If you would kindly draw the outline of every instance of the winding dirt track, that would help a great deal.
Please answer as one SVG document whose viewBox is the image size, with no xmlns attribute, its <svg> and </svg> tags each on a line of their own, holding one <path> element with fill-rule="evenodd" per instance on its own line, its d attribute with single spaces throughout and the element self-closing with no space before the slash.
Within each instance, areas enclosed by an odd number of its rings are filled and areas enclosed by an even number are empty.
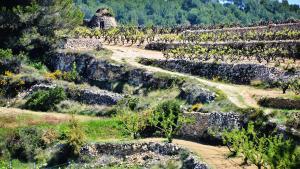
<svg viewBox="0 0 300 169">
<path fill-rule="evenodd" d="M 171 75 L 188 77 L 189 78 L 200 83 L 204 84 L 208 86 L 214 87 L 224 92 L 230 101 L 240 108 L 253 107 L 258 107 L 257 102 L 254 98 L 253 95 L 262 96 L 268 96 L 272 97 L 279 96 L 283 96 L 280 90 L 273 90 L 259 89 L 249 86 L 241 85 L 227 84 L 219 82 L 215 82 L 187 74 L 169 71 L 156 67 L 143 65 L 137 62 L 137 58 L 140 58 L 164 59 L 162 53 L 158 51 L 154 51 L 146 50 L 134 47 L 114 46 L 104 45 L 104 47 L 108 49 L 113 51 L 112 59 L 118 62 L 126 63 L 132 66 L 142 68 L 148 71 L 155 72 L 160 72 L 167 73 Z"/>
<path fill-rule="evenodd" d="M 200 157 L 202 161 L 208 164 L 210 168 L 219 169 L 244 169 L 242 168 L 249 169 L 255 169 L 256 167 L 252 165 L 251 166 L 245 165 L 241 165 L 242 163 L 242 159 L 241 157 L 231 158 L 227 158 L 227 156 L 229 152 L 227 148 L 225 147 L 220 146 L 220 147 L 201 144 L 189 141 L 175 139 L 174 138 L 173 143 L 188 149 L 196 154 Z M 144 141 L 148 142 L 150 141 L 157 142 L 161 142 L 164 140 L 160 138 L 150 138 L 141 140 L 142 142 Z"/>
</svg>

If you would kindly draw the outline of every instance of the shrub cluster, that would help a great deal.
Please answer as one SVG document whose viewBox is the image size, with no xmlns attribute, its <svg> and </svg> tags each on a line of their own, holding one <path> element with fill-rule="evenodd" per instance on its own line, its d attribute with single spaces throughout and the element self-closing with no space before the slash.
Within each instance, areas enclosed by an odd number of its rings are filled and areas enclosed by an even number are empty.
<svg viewBox="0 0 300 169">
<path fill-rule="evenodd" d="M 54 106 L 67 98 L 66 94 L 63 88 L 59 87 L 55 87 L 55 88 L 47 90 L 39 90 L 33 93 L 30 98 L 29 98 L 25 104 L 25 107 L 32 110 L 46 111 L 51 110 L 55 107 Z"/>
<path fill-rule="evenodd" d="M 16 158 L 23 161 L 34 161 L 39 159 L 37 159 L 37 155 L 43 150 L 53 144 L 57 138 L 57 134 L 54 130 L 48 129 L 50 130 L 42 130 L 35 127 L 26 127 L 28 128 L 23 128 L 18 130 L 14 132 L 6 139 L 6 143 L 5 144 L 12 158 Z"/>
<path fill-rule="evenodd" d="M 181 107 L 181 102 L 177 100 L 167 100 L 158 105 L 154 110 L 148 110 L 144 112 L 140 113 L 134 111 L 134 107 L 137 105 L 136 100 L 130 100 L 126 103 L 128 106 L 128 108 L 125 108 L 120 111 L 118 111 L 118 115 L 116 116 L 124 131 L 131 134 L 134 139 L 138 138 L 138 137 L 142 131 L 147 129 L 147 127 L 152 127 L 165 136 L 170 144 L 172 141 L 174 136 L 184 124 L 192 122 L 192 120 L 184 116 Z"/>
<path fill-rule="evenodd" d="M 78 72 L 76 70 L 76 64 L 74 63 L 71 71 L 65 72 L 60 71 L 62 70 L 57 70 L 51 73 L 47 72 L 44 76 L 49 79 L 56 80 L 61 80 L 72 81 L 70 82 L 77 80 L 78 78 Z"/>
</svg>

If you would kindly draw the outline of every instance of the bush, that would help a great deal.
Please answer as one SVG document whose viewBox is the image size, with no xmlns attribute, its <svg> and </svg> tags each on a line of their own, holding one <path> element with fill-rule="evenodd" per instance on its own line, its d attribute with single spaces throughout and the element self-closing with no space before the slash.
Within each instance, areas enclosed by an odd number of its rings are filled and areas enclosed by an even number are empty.
<svg viewBox="0 0 300 169">
<path fill-rule="evenodd" d="M 84 130 L 82 130 L 82 128 L 79 123 L 78 120 L 77 121 L 73 115 L 69 123 L 68 128 L 69 126 L 68 130 L 66 134 L 66 143 L 67 147 L 69 150 L 71 154 L 69 155 L 72 157 L 76 157 L 79 155 L 81 147 L 86 143 L 86 136 Z"/>
<path fill-rule="evenodd" d="M 70 82 L 74 81 L 78 78 L 78 74 L 77 70 L 75 62 L 74 64 L 73 62 L 73 66 L 71 71 L 67 72 L 62 72 L 61 70 L 57 70 L 51 73 L 48 72 L 44 74 L 45 78 L 47 78 L 53 80 L 63 80 L 70 81 Z"/>
<path fill-rule="evenodd" d="M 291 113 L 288 115 L 288 119 L 286 123 L 287 126 L 292 127 L 296 129 L 300 129 L 300 112 L 294 112 L 296 113 Z"/>
<path fill-rule="evenodd" d="M 179 101 L 175 100 L 170 100 L 162 103 L 158 105 L 156 109 L 152 112 L 150 119 L 149 117 L 149 122 L 164 134 L 167 139 L 169 143 L 171 143 L 173 139 L 173 137 L 183 125 L 183 124 L 191 122 L 191 119 L 184 117 L 183 113 L 180 107 L 181 103 Z"/>
<path fill-rule="evenodd" d="M 32 94 L 28 101 L 25 103 L 25 107 L 29 109 L 34 110 L 46 111 L 54 109 L 54 106 L 62 101 L 66 99 L 66 94 L 63 88 L 59 87 L 57 87 L 52 89 L 46 90 L 40 90 Z"/>
<path fill-rule="evenodd" d="M 44 131 L 35 127 L 26 127 L 28 128 L 23 128 L 16 131 L 9 135 L 6 141 L 6 147 L 8 150 L 12 158 L 16 158 L 23 161 L 34 161 L 36 160 L 36 156 L 39 152 L 41 150 L 46 148 L 50 145 L 53 144 L 57 137 L 54 131 L 48 130 Z"/>
<path fill-rule="evenodd" d="M 13 54 L 11 49 L 0 49 L 0 59 L 12 59 L 13 58 Z"/>
<path fill-rule="evenodd" d="M 137 139 L 139 136 L 140 132 L 146 128 L 147 124 L 147 114 L 143 113 L 139 113 L 124 109 L 125 110 L 120 111 L 117 116 L 116 116 L 119 122 L 121 127 L 123 130 L 131 135 L 133 139 Z"/>
</svg>

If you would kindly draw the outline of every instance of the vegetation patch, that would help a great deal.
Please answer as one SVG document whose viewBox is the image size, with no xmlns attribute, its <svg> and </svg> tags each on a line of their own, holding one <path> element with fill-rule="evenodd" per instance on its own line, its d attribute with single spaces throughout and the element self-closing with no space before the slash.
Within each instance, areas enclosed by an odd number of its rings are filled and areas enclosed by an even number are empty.
<svg viewBox="0 0 300 169">
<path fill-rule="evenodd" d="M 48 90 L 39 90 L 33 93 L 30 97 L 25 104 L 25 107 L 29 109 L 34 110 L 46 111 L 53 110 L 55 105 L 59 103 L 67 98 L 66 94 L 63 88 L 56 87 Z"/>
</svg>

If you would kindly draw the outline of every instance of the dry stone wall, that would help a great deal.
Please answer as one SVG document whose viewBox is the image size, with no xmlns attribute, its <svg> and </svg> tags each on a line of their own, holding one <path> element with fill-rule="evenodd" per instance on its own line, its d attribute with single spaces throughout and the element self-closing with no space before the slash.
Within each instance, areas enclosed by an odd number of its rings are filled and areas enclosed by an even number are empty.
<svg viewBox="0 0 300 169">
<path fill-rule="evenodd" d="M 166 88 L 171 86 L 175 83 L 176 84 L 180 84 L 184 82 L 176 77 L 169 76 L 163 77 L 157 76 L 153 73 L 143 69 L 135 68 L 131 68 L 126 65 L 114 63 L 108 60 L 102 59 L 95 59 L 92 55 L 88 54 L 68 53 L 54 53 L 49 59 L 47 66 L 52 70 L 71 71 L 73 67 L 73 63 L 77 63 L 76 64 L 77 71 L 81 77 L 89 83 L 99 87 L 106 89 L 111 90 L 113 84 L 121 82 L 140 87 L 145 87 L 154 89 L 161 88 Z"/>
<path fill-rule="evenodd" d="M 104 90 L 99 89 L 94 87 L 83 87 L 83 88 L 65 85 L 62 86 L 64 88 L 67 94 L 69 99 L 78 101 L 87 104 L 109 105 L 113 105 L 117 104 L 117 102 L 123 98 L 123 96 L 119 94 Z M 33 86 L 27 91 L 27 95 L 28 95 L 33 92 L 42 89 L 47 89 L 56 87 L 61 85 L 51 84 L 45 84 L 41 83 L 43 84 L 37 84 Z"/>
<path fill-rule="evenodd" d="M 264 82 L 272 84 L 276 82 L 279 78 L 284 79 L 300 78 L 300 71 L 293 73 L 283 71 L 276 68 L 271 68 L 263 65 L 255 64 L 233 64 L 219 63 L 221 64 L 216 63 L 198 62 L 193 62 L 185 60 L 160 60 L 148 59 L 144 58 L 140 59 L 140 63 L 147 65 L 157 66 L 168 70 L 191 74 L 210 79 L 216 78 L 233 83 L 240 84 L 250 84 L 254 80 L 260 80 Z"/>
<path fill-rule="evenodd" d="M 65 49 L 76 50 L 98 50 L 102 48 L 102 44 L 100 39 L 90 38 L 68 38 L 68 39 L 63 40 L 61 48 Z"/>
<path fill-rule="evenodd" d="M 154 160 L 161 162 L 165 159 L 171 159 L 173 158 L 177 160 L 182 160 L 183 164 L 182 168 L 195 169 L 208 169 L 209 167 L 204 163 L 198 160 L 196 157 L 186 150 L 173 144 L 165 143 L 146 142 L 144 143 L 127 143 L 119 144 L 107 143 L 87 145 L 82 148 L 80 152 L 80 157 L 78 158 L 85 157 L 96 158 L 95 164 L 100 164 L 104 162 L 103 157 L 112 156 L 118 159 L 122 159 L 123 162 L 130 160 L 133 155 L 136 155 L 134 161 L 156 161 Z M 183 159 L 178 158 L 182 152 L 189 155 Z M 144 164 L 148 162 L 139 162 L 143 163 L 145 168 L 151 167 Z M 150 152 L 153 157 L 149 158 Z M 141 160 L 136 159 L 141 158 Z M 84 160 L 81 161 L 84 162 Z"/>
<path fill-rule="evenodd" d="M 239 114 L 231 112 L 226 113 L 220 112 L 204 113 L 194 112 L 192 113 L 185 113 L 185 117 L 190 117 L 194 122 L 190 123 L 192 124 L 187 124 L 182 127 L 178 135 L 181 137 L 190 139 L 198 141 L 204 141 L 202 140 L 209 141 L 212 137 L 214 141 L 215 142 L 220 141 L 221 139 L 221 135 L 220 133 L 225 130 L 230 130 L 241 127 L 243 122 L 242 118 Z"/>
</svg>

